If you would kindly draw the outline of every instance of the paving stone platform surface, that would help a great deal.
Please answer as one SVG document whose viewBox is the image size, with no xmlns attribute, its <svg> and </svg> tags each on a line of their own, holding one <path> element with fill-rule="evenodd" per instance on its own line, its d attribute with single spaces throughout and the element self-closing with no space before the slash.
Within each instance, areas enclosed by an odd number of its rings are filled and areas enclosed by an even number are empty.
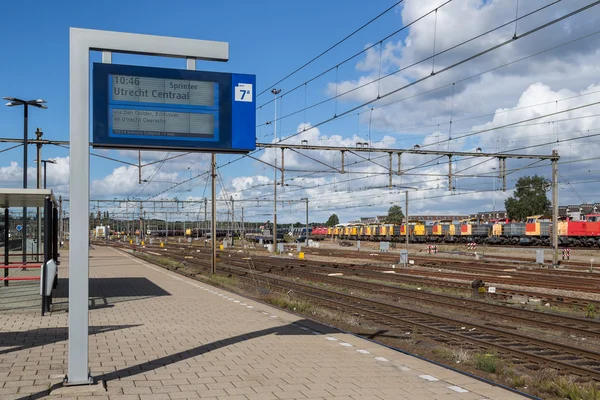
<svg viewBox="0 0 600 400">
<path fill-rule="evenodd" d="M 59 288 L 51 314 L 41 318 L 39 308 L 26 308 L 15 311 L 0 311 L 0 399 L 47 399 L 61 398 L 123 400 L 217 399 L 223 400 L 334 399 L 360 400 L 379 399 L 501 399 L 505 400 L 525 398 L 516 394 L 345 333 L 323 326 L 271 307 L 148 264 L 118 250 L 98 247 L 90 251 L 90 368 L 93 376 L 106 382 L 106 390 L 66 393 L 60 389 L 60 383 L 67 371 L 67 296 L 68 256 L 63 250 Z"/>
</svg>

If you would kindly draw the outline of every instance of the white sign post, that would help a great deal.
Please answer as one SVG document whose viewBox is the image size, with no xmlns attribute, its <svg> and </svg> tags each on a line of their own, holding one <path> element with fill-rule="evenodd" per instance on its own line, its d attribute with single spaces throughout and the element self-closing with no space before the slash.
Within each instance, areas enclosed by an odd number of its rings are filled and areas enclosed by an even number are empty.
<svg viewBox="0 0 600 400">
<path fill-rule="evenodd" d="M 227 61 L 229 57 L 229 43 L 105 31 L 70 28 L 70 162 L 72 166 L 70 176 L 70 212 L 71 220 L 80 222 L 70 224 L 69 271 L 68 374 L 64 382 L 68 385 L 88 384 L 94 382 L 88 370 L 89 330 L 88 303 L 89 299 L 89 178 L 90 110 L 89 97 L 90 75 L 90 51 L 102 51 L 102 62 L 111 63 L 112 52 L 179 58 L 187 59 L 187 68 L 195 70 L 196 59 L 219 61 Z"/>
</svg>

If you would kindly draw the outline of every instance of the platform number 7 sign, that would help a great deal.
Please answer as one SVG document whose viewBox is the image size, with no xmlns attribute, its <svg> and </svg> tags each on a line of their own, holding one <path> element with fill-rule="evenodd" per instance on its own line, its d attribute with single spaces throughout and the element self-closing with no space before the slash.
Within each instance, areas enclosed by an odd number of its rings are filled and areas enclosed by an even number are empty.
<svg viewBox="0 0 600 400">
<path fill-rule="evenodd" d="M 235 98 L 234 96 L 235 101 L 250 102 L 252 102 L 252 84 L 245 84 L 241 83 L 236 86 L 235 87 Z"/>
</svg>

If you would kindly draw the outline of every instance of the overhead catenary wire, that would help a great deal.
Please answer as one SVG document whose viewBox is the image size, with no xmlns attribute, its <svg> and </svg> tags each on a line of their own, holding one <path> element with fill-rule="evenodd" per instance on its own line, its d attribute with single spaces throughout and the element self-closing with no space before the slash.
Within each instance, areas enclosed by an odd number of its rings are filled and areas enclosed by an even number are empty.
<svg viewBox="0 0 600 400">
<path fill-rule="evenodd" d="M 435 88 L 426 90 L 403 98 L 378 105 L 374 105 L 370 108 L 351 115 L 338 116 L 338 121 L 354 115 L 360 116 L 361 114 L 393 105 L 410 99 L 429 94 L 442 89 L 450 87 L 454 85 L 486 74 L 512 65 L 517 63 L 540 55 L 545 53 L 590 37 L 597 35 L 600 31 L 600 29 L 591 33 L 543 50 L 514 60 L 486 70 L 466 77 L 453 82 L 439 86 Z M 436 126 L 446 124 L 443 122 L 427 125 L 395 129 L 387 131 L 380 131 L 376 134 L 394 133 L 393 132 Z M 457 120 L 453 122 L 460 122 L 496 114 L 494 113 L 488 113 Z M 531 105 L 505 110 L 497 111 L 496 113 L 506 113 L 537 106 Z M 557 100 L 561 101 L 590 94 L 596 93 L 598 91 L 577 95 Z M 280 119 L 292 116 L 301 111 L 306 111 L 306 107 L 305 109 L 291 113 L 285 116 L 280 117 Z M 540 103 L 537 105 L 543 105 L 555 101 L 551 101 L 546 103 Z M 331 99 L 315 104 L 319 105 L 330 100 Z M 365 86 L 373 82 L 368 82 Z"/>
<path fill-rule="evenodd" d="M 364 24 L 324 51 L 287 75 L 273 84 L 268 86 L 268 87 L 257 95 L 257 97 L 265 93 L 275 86 L 289 78 L 326 54 L 354 35 L 362 30 L 394 8 L 400 4 L 405 0 L 400 0 Z"/>
<path fill-rule="evenodd" d="M 473 41 L 513 23 L 516 21 L 512 20 L 505 23 L 441 51 L 432 55 L 414 62 L 388 74 L 372 80 L 329 98 L 308 106 L 308 110 L 312 108 L 353 92 L 403 71 L 432 59 L 433 57 L 441 55 Z M 512 38 L 508 40 L 456 63 L 417 80 L 395 91 L 375 97 L 375 99 L 367 102 L 358 107 L 352 109 L 337 116 L 339 117 L 357 109 L 363 107 L 413 85 L 442 72 L 446 71 L 466 62 L 481 56 L 515 41 L 516 40 Z M 522 38 L 560 21 L 554 20 L 549 23 L 530 30 L 519 37 Z M 519 19 L 525 18 L 560 2 L 562 0 L 557 0 L 520 17 Z M 303 111 L 302 109 L 289 114 L 279 117 L 278 121 Z M 298 86 L 287 92 L 288 95 L 303 85 Z M 420 19 L 436 11 L 435 9 L 420 17 Z M 275 100 L 270 100 L 259 107 L 264 106 Z M 561 20 L 567 18 L 572 15 L 566 14 Z M 336 68 L 335 66 L 326 71 L 326 73 Z M 407 24 L 404 28 L 408 27 L 412 24 Z"/>
<path fill-rule="evenodd" d="M 596 31 L 592 33 L 584 36 L 561 44 L 552 48 L 539 52 L 533 54 L 517 60 L 511 62 L 503 65 L 504 66 L 510 65 L 523 60 L 543 53 L 560 47 L 592 36 L 600 33 L 600 31 Z M 240 156 L 233 160 L 218 167 L 219 168 L 225 167 L 245 158 L 245 156 Z M 503 67 L 499 66 L 475 75 L 475 76 L 479 76 L 485 73 L 493 71 L 501 67 Z M 152 197 L 154 197 L 164 193 L 178 186 L 177 184 L 171 188 L 156 195 Z M 588 95 L 594 93 L 587 93 L 571 97 L 576 97 Z M 259 149 L 249 154 L 254 154 L 265 149 Z M 343 115 L 338 115 L 338 118 L 350 113 L 347 110 Z M 448 86 L 456 83 L 462 81 L 460 80 L 444 86 Z M 587 6 L 590 7 L 599 3 L 600 2 L 595 2 L 594 4 Z M 380 107 L 386 106 L 393 103 L 389 103 L 381 106 Z M 422 94 L 432 92 L 430 91 L 420 93 Z M 411 98 L 415 96 L 410 96 L 404 99 Z M 357 107 L 352 110 L 353 111 L 361 107 Z M 470 77 L 463 79 L 463 80 L 472 78 Z M 295 136 L 303 132 L 298 132 Z M 510 109 L 505 112 L 511 111 Z M 578 9 L 576 12 L 580 12 Z M 519 18 L 525 18 L 523 16 Z M 566 100 L 567 98 L 560 100 Z M 405 100 L 401 99 L 400 101 Z M 326 122 L 322 122 L 322 124 Z"/>
<path fill-rule="evenodd" d="M 346 115 L 363 107 L 371 104 L 377 101 L 381 98 L 384 98 L 429 79 L 435 75 L 428 75 L 421 78 L 414 80 L 407 84 L 391 91 L 383 95 L 379 98 L 372 99 L 339 114 L 336 118 L 342 115 Z M 445 72 L 465 63 L 475 59 L 509 44 L 514 42 L 513 38 L 505 41 L 450 65 L 441 69 L 434 74 L 436 75 Z M 523 38 L 559 22 L 599 4 L 600 4 L 600 0 L 557 18 L 530 30 L 519 36 L 519 39 Z M 330 117 L 312 126 L 314 128 L 318 127 L 334 120 L 334 117 Z M 301 134 L 303 132 L 298 132 L 281 139 L 280 142 L 286 141 Z M 347 92 L 357 90 L 356 88 Z"/>
</svg>

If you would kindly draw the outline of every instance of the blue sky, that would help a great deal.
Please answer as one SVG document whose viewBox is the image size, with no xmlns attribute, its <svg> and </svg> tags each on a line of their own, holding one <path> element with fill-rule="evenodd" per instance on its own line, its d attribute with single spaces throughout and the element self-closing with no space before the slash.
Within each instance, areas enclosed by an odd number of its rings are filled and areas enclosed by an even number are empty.
<svg viewBox="0 0 600 400">
<path fill-rule="evenodd" d="M 395 3 L 381 0 L 368 4 L 358 0 L 339 2 L 306 1 L 301 3 L 288 1 L 178 1 L 169 3 L 153 1 L 115 1 L 93 2 L 67 1 L 37 3 L 3 2 L 0 6 L 0 23 L 8 34 L 0 36 L 0 46 L 9 62 L 4 64 L 4 72 L 0 78 L 1 95 L 27 99 L 42 98 L 48 102 L 49 110 L 30 109 L 29 138 L 37 126 L 43 130 L 45 140 L 69 140 L 69 27 L 109 30 L 230 42 L 230 62 L 197 62 L 197 69 L 255 74 L 257 78 L 258 93 L 307 61 L 366 21 Z M 290 79 L 278 87 L 286 89 L 335 64 L 340 57 L 361 49 L 367 41 L 365 34 L 378 38 L 388 30 L 386 25 L 374 25 Z M 22 108 L 0 107 L 0 136 L 22 138 Z M 279 105 L 285 109 L 300 108 L 305 102 L 320 101 L 325 95 L 325 80 L 309 85 L 308 93 L 303 92 Z M 175 68 L 186 68 L 183 60 L 161 59 L 148 57 L 113 55 L 113 63 L 137 64 Z M 92 157 L 91 179 L 101 179 L 120 164 Z M 66 157 L 69 150 L 45 145 L 43 158 Z M 17 162 L 22 165 L 22 148 L 3 153 L 0 160 Z M 233 176 L 256 162 L 244 161 L 224 170 L 225 176 Z M 279 131 L 288 134 L 295 131 L 301 120 L 280 122 Z M 273 117 L 273 103 L 256 114 L 262 124 Z M 272 127 L 258 128 L 259 140 L 272 140 Z M 391 12 L 380 20 L 400 19 L 397 12 Z M 269 92 L 258 98 L 258 105 L 271 100 Z M 33 165 L 35 149 L 30 146 L 29 167 Z M 219 156 L 219 163 L 229 161 L 233 156 Z M 102 151 L 106 155 L 121 158 L 118 153 Z M 157 191 L 146 190 L 141 197 L 153 195 Z M 99 61 L 99 54 L 91 54 L 91 61 Z M 321 118 L 321 111 L 317 110 L 311 118 Z M 177 181 L 192 175 L 184 172 Z M 30 176 L 29 187 L 35 185 Z M 338 71 L 338 79 L 345 76 Z"/>
<path fill-rule="evenodd" d="M 69 27 L 78 27 L 230 42 L 230 61 L 226 63 L 198 63 L 197 69 L 256 74 L 260 91 L 300 65 L 365 21 L 368 16 L 373 16 L 391 5 L 392 1 L 377 1 L 368 4 L 359 0 L 336 2 L 307 1 L 303 2 L 278 1 L 176 1 L 168 4 L 163 1 L 145 1 L 114 1 L 92 2 L 70 1 L 46 2 L 1 2 L 0 7 L 0 22 L 5 33 L 0 36 L 0 43 L 5 60 L 0 84 L 2 95 L 24 98 L 42 98 L 48 101 L 49 111 L 31 111 L 30 127 L 41 126 L 47 138 L 68 141 L 69 47 Z M 22 130 L 21 111 L 2 107 L 0 111 L 1 136 L 20 137 Z M 114 63 L 142 63 L 185 69 L 184 61 L 121 56 L 115 55 Z M 325 63 L 319 62 L 314 70 L 322 68 Z M 264 101 L 265 95 L 258 100 Z"/>
<path fill-rule="evenodd" d="M 49 110 L 30 110 L 29 138 L 39 126 L 47 139 L 69 140 L 69 27 L 109 30 L 230 42 L 230 62 L 198 62 L 196 69 L 256 74 L 259 93 L 396 2 L 391 0 L 366 1 L 176 1 L 169 3 L 153 1 L 114 1 L 0 2 L 0 22 L 4 33 L 0 38 L 3 57 L 0 96 L 47 99 Z M 314 144 L 355 146 L 356 141 L 371 141 L 373 147 L 409 148 L 416 144 L 424 145 L 448 138 L 451 119 L 453 136 L 518 121 L 593 101 L 592 94 L 598 91 L 598 40 L 593 34 L 600 20 L 598 6 L 549 28 L 376 103 L 373 113 L 369 108 L 310 130 L 300 136 Z M 419 64 L 365 88 L 359 86 L 432 54 L 433 14 L 367 52 L 303 86 L 306 81 L 439 6 L 441 0 L 408 0 L 291 78 L 278 85 L 285 97 L 278 103 L 278 137 L 292 135 L 303 124 L 313 125 L 369 100 L 377 93 L 387 93 L 431 73 L 431 62 Z M 300 171 L 325 168 L 320 164 L 288 151 L 286 157 L 287 178 L 291 185 L 304 177 L 303 189 L 282 188 L 281 199 L 310 198 L 315 218 L 325 220 L 332 211 L 340 214 L 342 221 L 385 212 L 404 195 L 396 191 L 371 189 L 388 184 L 382 166 L 388 162 L 369 154 L 367 162 L 349 154 L 345 162 L 353 174 L 309 174 Z M 498 208 L 511 193 L 498 191 L 499 179 L 490 179 L 495 167 L 494 161 L 477 167 L 468 160 L 458 160 L 455 170 L 469 166 L 476 177 L 459 178 L 455 195 L 448 197 L 444 163 L 427 165 L 423 172 L 432 176 L 394 177 L 394 183 L 421 187 L 421 192 L 412 195 L 417 213 L 466 213 Z M 137 185 L 137 172 L 121 164 L 91 157 L 92 198 L 150 197 L 206 169 L 206 157 L 193 155 L 165 163 L 151 186 Z M 445 49 L 514 18 L 516 0 L 457 0 L 438 10 L 436 49 Z M 577 135 L 594 128 L 597 120 L 569 113 L 564 123 L 495 131 L 451 143 L 448 149 L 473 151 L 477 146 L 493 152 L 543 143 L 562 135 Z M 220 169 L 220 190 L 239 199 L 266 199 L 271 197 L 273 170 L 256 161 L 246 159 Z M 564 186 L 560 204 L 595 200 L 596 193 L 584 182 L 596 171 L 589 162 L 568 164 L 560 171 L 579 193 Z M 435 59 L 438 69 L 513 36 L 512 24 Z M 587 0 L 575 0 L 556 4 L 519 22 L 520 33 L 591 2 Z M 21 148 L 0 153 L 0 186 L 20 187 Z M 527 152 L 547 154 L 557 147 L 566 160 L 594 157 L 590 151 L 593 140 L 535 147 Z M 0 137 L 22 138 L 22 109 L 0 107 Z M 114 54 L 113 63 L 185 68 L 185 61 Z M 203 177 L 159 196 L 201 199 L 209 193 Z M 272 102 L 257 110 L 257 141 L 273 141 L 271 120 L 274 112 Z M 57 192 L 67 194 L 68 166 L 49 166 L 49 180 Z M 523 173 L 550 175 L 547 164 L 520 172 L 521 162 L 510 163 L 509 190 Z M 344 97 L 283 119 L 286 114 L 350 89 L 357 89 Z M 307 154 L 317 160 L 340 167 L 341 155 L 323 152 Z M 534 0 L 519 3 L 519 15 L 550 4 L 552 0 Z M 303 205 L 292 202 L 281 219 L 303 220 Z M 65 159 L 69 150 L 45 145 L 43 157 Z M 92 151 L 136 163 L 136 154 L 116 151 Z M 257 220 L 267 219 L 271 205 L 266 202 L 254 209 Z M 408 158 L 403 161 L 406 168 L 423 163 L 426 159 Z M 144 161 L 162 160 L 163 154 L 146 153 Z M 259 106 L 273 99 L 271 93 L 258 97 Z M 219 164 L 225 164 L 237 156 L 219 155 Z M 273 152 L 258 153 L 263 160 L 272 161 Z M 152 175 L 154 167 L 143 169 L 144 179 Z M 30 147 L 29 167 L 33 164 L 35 149 Z M 34 172 L 29 170 L 30 186 L 35 184 Z M 91 54 L 91 61 L 99 61 L 99 54 Z M 590 108 L 583 110 L 593 115 L 597 110 Z M 456 81 L 455 91 L 448 89 Z M 0 144 L 0 151 L 10 146 Z"/>
</svg>

